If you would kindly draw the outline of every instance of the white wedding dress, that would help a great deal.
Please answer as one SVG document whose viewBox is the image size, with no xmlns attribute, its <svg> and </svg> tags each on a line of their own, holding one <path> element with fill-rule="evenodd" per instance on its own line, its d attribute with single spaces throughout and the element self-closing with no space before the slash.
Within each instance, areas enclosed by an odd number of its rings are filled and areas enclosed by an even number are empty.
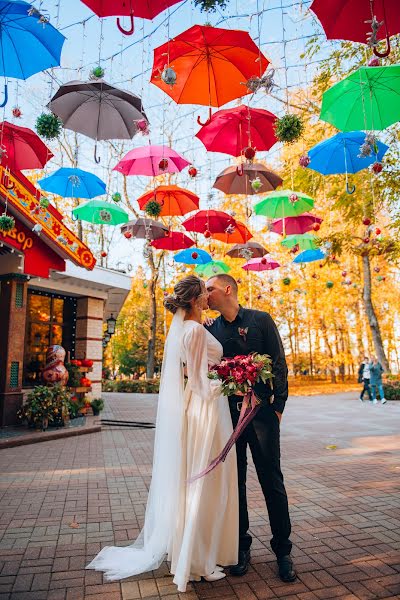
<svg viewBox="0 0 400 600">
<path fill-rule="evenodd" d="M 220 362 L 223 347 L 201 324 L 190 320 L 184 321 L 184 312 L 180 309 L 174 317 L 165 346 L 157 416 L 152 479 L 146 511 L 144 528 L 133 546 L 104 548 L 87 567 L 103 571 L 108 580 L 120 579 L 155 569 L 167 558 L 171 564 L 170 569 L 179 592 L 185 592 L 189 578 L 210 575 L 217 565 L 236 565 L 238 553 L 238 497 L 236 455 L 233 448 L 225 461 L 204 477 L 191 483 L 187 481 L 203 470 L 222 449 L 232 432 L 232 423 L 227 398 L 220 394 L 220 384 L 207 378 L 208 365 Z M 186 366 L 188 381 L 184 388 L 183 366 Z"/>
</svg>

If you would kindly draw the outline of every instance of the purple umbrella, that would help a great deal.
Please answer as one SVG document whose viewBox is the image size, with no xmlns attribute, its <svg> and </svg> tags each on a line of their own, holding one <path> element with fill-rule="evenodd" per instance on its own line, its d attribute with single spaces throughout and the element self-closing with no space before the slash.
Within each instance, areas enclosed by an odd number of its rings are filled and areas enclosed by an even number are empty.
<svg viewBox="0 0 400 600">
<path fill-rule="evenodd" d="M 272 259 L 265 256 L 263 257 L 257 257 L 251 259 L 241 267 L 247 271 L 260 271 L 273 270 L 281 266 L 280 264 Z"/>
</svg>

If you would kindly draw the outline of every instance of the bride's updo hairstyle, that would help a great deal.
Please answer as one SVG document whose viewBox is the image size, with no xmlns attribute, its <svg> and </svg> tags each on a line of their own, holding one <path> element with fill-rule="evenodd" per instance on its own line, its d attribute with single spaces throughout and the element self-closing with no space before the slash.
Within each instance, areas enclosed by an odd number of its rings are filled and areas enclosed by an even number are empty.
<svg viewBox="0 0 400 600">
<path fill-rule="evenodd" d="M 194 275 L 189 275 L 178 281 L 174 287 L 173 293 L 166 296 L 164 300 L 164 307 L 174 315 L 180 307 L 186 311 L 191 310 L 191 301 L 198 298 L 205 290 L 205 286 L 201 279 Z"/>
</svg>

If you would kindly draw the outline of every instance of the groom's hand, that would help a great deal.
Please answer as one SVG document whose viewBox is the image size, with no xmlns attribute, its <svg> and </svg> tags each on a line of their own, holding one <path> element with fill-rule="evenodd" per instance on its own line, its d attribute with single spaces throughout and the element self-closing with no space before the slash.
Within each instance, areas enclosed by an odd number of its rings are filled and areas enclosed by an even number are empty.
<svg viewBox="0 0 400 600">
<path fill-rule="evenodd" d="M 281 422 L 282 415 L 283 414 L 277 411 L 275 411 L 276 416 L 277 415 L 279 422 Z"/>
</svg>

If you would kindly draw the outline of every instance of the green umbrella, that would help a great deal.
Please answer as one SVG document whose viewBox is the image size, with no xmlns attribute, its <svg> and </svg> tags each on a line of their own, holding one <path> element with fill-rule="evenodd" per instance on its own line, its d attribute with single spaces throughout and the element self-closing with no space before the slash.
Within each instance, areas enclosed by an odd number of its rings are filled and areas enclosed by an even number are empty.
<svg viewBox="0 0 400 600">
<path fill-rule="evenodd" d="M 381 67 L 361 67 L 343 80 L 334 85 L 324 93 L 323 98 L 320 119 L 332 124 L 342 131 L 365 130 L 382 130 L 400 120 L 400 64 Z"/>
<path fill-rule="evenodd" d="M 289 190 L 281 190 L 269 193 L 267 197 L 254 205 L 255 214 L 259 215 L 263 215 L 270 218 L 283 218 L 297 216 L 305 212 L 308 212 L 314 205 L 314 200 L 306 194 Z"/>
<path fill-rule="evenodd" d="M 89 201 L 74 209 L 73 209 L 72 213 L 77 219 L 86 221 L 97 224 L 116 225 L 128 222 L 129 218 L 128 214 L 123 209 L 116 205 L 105 201 L 93 199 Z"/>
<path fill-rule="evenodd" d="M 317 247 L 316 239 L 317 239 L 315 235 L 309 234 L 298 234 L 288 235 L 280 244 L 288 248 L 292 248 L 296 246 L 301 250 L 305 250 L 314 249 Z"/>
<path fill-rule="evenodd" d="M 199 274 L 209 278 L 221 273 L 225 273 L 229 272 L 231 268 L 223 261 L 211 261 L 205 264 L 196 266 L 195 271 Z"/>
</svg>

